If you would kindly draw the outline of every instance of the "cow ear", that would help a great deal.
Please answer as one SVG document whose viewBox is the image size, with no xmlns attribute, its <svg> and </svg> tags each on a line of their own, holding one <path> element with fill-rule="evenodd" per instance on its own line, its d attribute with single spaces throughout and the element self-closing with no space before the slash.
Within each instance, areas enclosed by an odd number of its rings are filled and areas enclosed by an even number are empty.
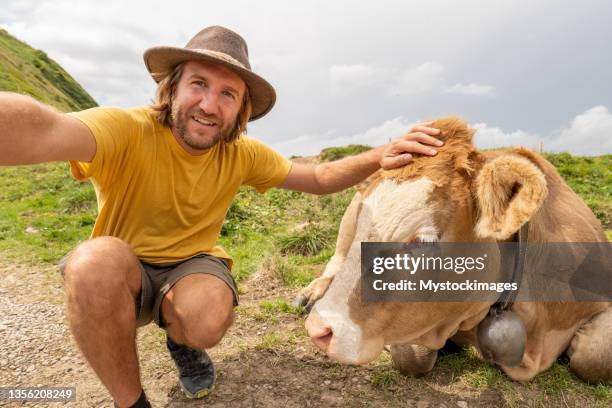
<svg viewBox="0 0 612 408">
<path fill-rule="evenodd" d="M 519 229 L 525 222 L 529 221 L 542 204 L 547 195 L 547 186 L 546 179 L 542 171 L 531 161 L 527 158 L 515 155 L 505 155 L 493 159 L 483 165 L 476 178 L 476 196 L 480 213 L 475 229 L 476 235 L 482 238 L 493 238 L 499 240 L 506 240 Z"/>
</svg>

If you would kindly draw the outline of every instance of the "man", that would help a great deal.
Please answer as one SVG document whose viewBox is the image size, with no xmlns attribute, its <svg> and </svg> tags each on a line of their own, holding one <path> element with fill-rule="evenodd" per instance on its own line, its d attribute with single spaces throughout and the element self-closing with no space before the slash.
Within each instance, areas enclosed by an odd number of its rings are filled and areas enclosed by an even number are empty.
<svg viewBox="0 0 612 408">
<path fill-rule="evenodd" d="M 145 65 L 159 85 L 154 106 L 130 109 L 96 108 L 72 114 L 60 114 L 26 96 L 0 93 L 0 164 L 8 165 L 70 160 L 72 175 L 80 180 L 91 178 L 97 193 L 99 213 L 90 239 L 73 249 L 63 263 L 68 318 L 73 335 L 82 353 L 120 407 L 150 407 L 141 385 L 135 344 L 136 328 L 153 320 L 167 332 L 167 346 L 178 368 L 181 388 L 191 398 L 203 397 L 212 389 L 215 379 L 214 366 L 204 350 L 217 344 L 233 321 L 233 307 L 238 303 L 237 289 L 230 273 L 231 257 L 215 244 L 225 215 L 241 184 L 252 185 L 261 192 L 276 187 L 318 194 L 337 192 L 358 183 L 380 167 L 391 168 L 407 164 L 412 153 L 434 155 L 441 142 L 431 136 L 439 132 L 424 125 L 415 127 L 409 134 L 382 147 L 343 160 L 312 166 L 292 163 L 262 143 L 244 136 L 247 122 L 264 116 L 275 103 L 275 92 L 270 84 L 251 70 L 245 41 L 238 34 L 219 26 L 202 29 L 184 48 L 156 47 L 144 52 Z"/>
</svg>

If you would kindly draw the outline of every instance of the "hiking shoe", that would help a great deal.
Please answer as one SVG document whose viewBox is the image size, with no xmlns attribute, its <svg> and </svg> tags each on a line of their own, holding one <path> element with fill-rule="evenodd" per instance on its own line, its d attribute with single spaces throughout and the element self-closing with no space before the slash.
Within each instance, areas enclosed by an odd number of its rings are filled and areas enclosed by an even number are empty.
<svg viewBox="0 0 612 408">
<path fill-rule="evenodd" d="M 193 349 L 185 345 L 176 344 L 167 334 L 167 347 L 179 371 L 179 385 L 188 398 L 202 398 L 208 395 L 213 389 L 216 377 L 214 366 L 212 361 L 205 351 Z"/>
</svg>

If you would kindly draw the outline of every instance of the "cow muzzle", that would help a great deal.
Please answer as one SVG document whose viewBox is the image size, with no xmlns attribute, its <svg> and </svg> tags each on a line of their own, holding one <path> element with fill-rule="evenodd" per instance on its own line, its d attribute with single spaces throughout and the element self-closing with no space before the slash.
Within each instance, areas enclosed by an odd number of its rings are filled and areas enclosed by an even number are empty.
<svg viewBox="0 0 612 408">
<path fill-rule="evenodd" d="M 333 331 L 331 327 L 325 324 L 320 320 L 316 314 L 311 313 L 306 320 L 305 325 L 306 330 L 313 343 L 323 351 L 327 353 L 329 349 L 330 344 L 333 337 Z"/>
<path fill-rule="evenodd" d="M 338 319 L 328 319 L 321 317 L 316 311 L 312 311 L 306 320 L 305 325 L 306 330 L 312 342 L 331 358 L 345 364 L 365 364 L 377 358 L 383 350 L 383 339 L 378 337 L 365 340 L 363 338 L 361 329 L 351 322 L 345 321 L 338 321 Z"/>
</svg>

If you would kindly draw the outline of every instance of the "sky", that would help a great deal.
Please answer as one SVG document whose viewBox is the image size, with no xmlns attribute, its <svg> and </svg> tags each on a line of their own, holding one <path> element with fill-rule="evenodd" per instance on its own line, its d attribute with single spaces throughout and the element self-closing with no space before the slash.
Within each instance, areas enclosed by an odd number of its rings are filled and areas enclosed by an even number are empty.
<svg viewBox="0 0 612 408">
<path fill-rule="evenodd" d="M 142 54 L 149 47 L 164 45 L 181 47 L 204 26 L 223 25 L 241 34 L 247 41 L 253 70 L 268 80 L 277 90 L 277 104 L 267 116 L 249 124 L 249 134 L 266 142 L 286 156 L 317 154 L 322 148 L 357 143 L 375 146 L 406 133 L 416 122 L 456 114 L 476 128 L 475 144 L 481 148 L 522 145 L 533 148 L 542 145 L 545 151 L 566 151 L 581 155 L 612 154 L 612 3 L 606 0 L 564 1 L 535 0 L 389 1 L 361 2 L 344 0 L 295 2 L 289 1 L 132 1 L 2 0 L 0 26 L 18 38 L 44 51 L 64 67 L 100 104 L 127 107 L 150 104 L 156 88 L 143 63 Z"/>
</svg>

